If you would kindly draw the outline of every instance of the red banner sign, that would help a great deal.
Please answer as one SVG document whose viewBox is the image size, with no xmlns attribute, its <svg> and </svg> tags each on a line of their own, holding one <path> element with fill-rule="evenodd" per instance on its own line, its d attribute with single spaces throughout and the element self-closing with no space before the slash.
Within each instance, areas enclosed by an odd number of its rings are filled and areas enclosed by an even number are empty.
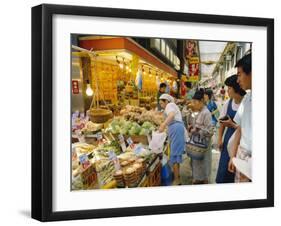
<svg viewBox="0 0 281 226">
<path fill-rule="evenodd" d="M 75 94 L 79 94 L 79 87 L 78 80 L 72 80 L 72 93 Z"/>
</svg>

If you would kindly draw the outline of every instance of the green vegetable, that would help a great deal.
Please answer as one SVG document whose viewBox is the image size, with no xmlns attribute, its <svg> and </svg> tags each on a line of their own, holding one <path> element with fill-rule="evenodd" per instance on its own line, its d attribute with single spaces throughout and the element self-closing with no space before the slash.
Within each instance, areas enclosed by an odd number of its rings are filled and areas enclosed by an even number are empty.
<svg viewBox="0 0 281 226">
<path fill-rule="evenodd" d="M 145 128 L 142 128 L 139 134 L 139 135 L 143 135 L 147 136 L 149 134 L 149 130 Z"/>
</svg>

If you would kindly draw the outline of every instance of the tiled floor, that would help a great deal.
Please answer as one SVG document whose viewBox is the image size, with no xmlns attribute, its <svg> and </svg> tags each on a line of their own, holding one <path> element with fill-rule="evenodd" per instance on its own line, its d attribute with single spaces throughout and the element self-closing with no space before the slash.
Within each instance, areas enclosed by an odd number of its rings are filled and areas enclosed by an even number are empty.
<svg viewBox="0 0 281 226">
<path fill-rule="evenodd" d="M 183 158 L 183 162 L 180 167 L 181 182 L 183 185 L 187 185 L 191 184 L 192 180 L 190 163 L 190 159 L 188 158 L 186 154 L 185 154 Z M 217 170 L 219 158 L 220 156 L 220 152 L 219 152 L 214 149 L 212 151 L 212 168 L 211 172 L 210 181 L 211 184 L 215 183 L 215 181 Z"/>
</svg>

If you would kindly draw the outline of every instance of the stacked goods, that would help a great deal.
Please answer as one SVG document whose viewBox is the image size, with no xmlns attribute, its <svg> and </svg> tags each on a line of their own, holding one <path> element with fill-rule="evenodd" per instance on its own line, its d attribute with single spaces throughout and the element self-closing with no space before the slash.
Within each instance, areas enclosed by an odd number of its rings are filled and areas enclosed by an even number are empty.
<svg viewBox="0 0 281 226">
<path fill-rule="evenodd" d="M 144 173 L 142 164 L 138 163 L 134 163 L 133 166 L 133 167 L 135 170 L 137 175 L 138 181 L 141 179 Z"/>
<path fill-rule="evenodd" d="M 136 164 L 137 162 L 142 168 L 142 172 L 145 172 L 146 170 L 146 166 L 145 162 L 143 158 L 140 158 L 136 160 Z"/>
<path fill-rule="evenodd" d="M 138 183 L 138 177 L 136 171 L 133 167 L 130 167 L 126 169 L 124 173 L 124 178 L 125 182 L 128 187 L 136 187 Z"/>
<path fill-rule="evenodd" d="M 125 187 L 125 183 L 124 179 L 123 172 L 122 170 L 119 170 L 114 173 L 114 178 L 117 184 L 117 187 Z"/>
</svg>

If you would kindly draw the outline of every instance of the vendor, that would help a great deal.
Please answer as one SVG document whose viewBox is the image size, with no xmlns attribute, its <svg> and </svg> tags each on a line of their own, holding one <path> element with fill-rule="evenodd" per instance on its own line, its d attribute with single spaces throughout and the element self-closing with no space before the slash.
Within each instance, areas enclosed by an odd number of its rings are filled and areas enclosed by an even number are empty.
<svg viewBox="0 0 281 226">
<path fill-rule="evenodd" d="M 174 98 L 167 94 L 162 94 L 159 99 L 159 102 L 162 109 L 164 109 L 165 121 L 161 124 L 159 128 L 159 132 L 163 132 L 168 125 L 168 137 L 169 137 L 171 153 L 170 154 L 170 161 L 173 166 L 174 180 L 172 185 L 177 185 L 181 184 L 180 179 L 180 163 L 182 163 L 182 156 L 185 150 L 185 130 L 180 110 L 174 102 Z"/>
<path fill-rule="evenodd" d="M 159 90 L 157 94 L 157 110 L 160 111 L 161 111 L 161 107 L 159 102 L 160 98 L 161 95 L 166 93 L 166 89 L 167 87 L 166 83 L 160 83 Z"/>
</svg>

